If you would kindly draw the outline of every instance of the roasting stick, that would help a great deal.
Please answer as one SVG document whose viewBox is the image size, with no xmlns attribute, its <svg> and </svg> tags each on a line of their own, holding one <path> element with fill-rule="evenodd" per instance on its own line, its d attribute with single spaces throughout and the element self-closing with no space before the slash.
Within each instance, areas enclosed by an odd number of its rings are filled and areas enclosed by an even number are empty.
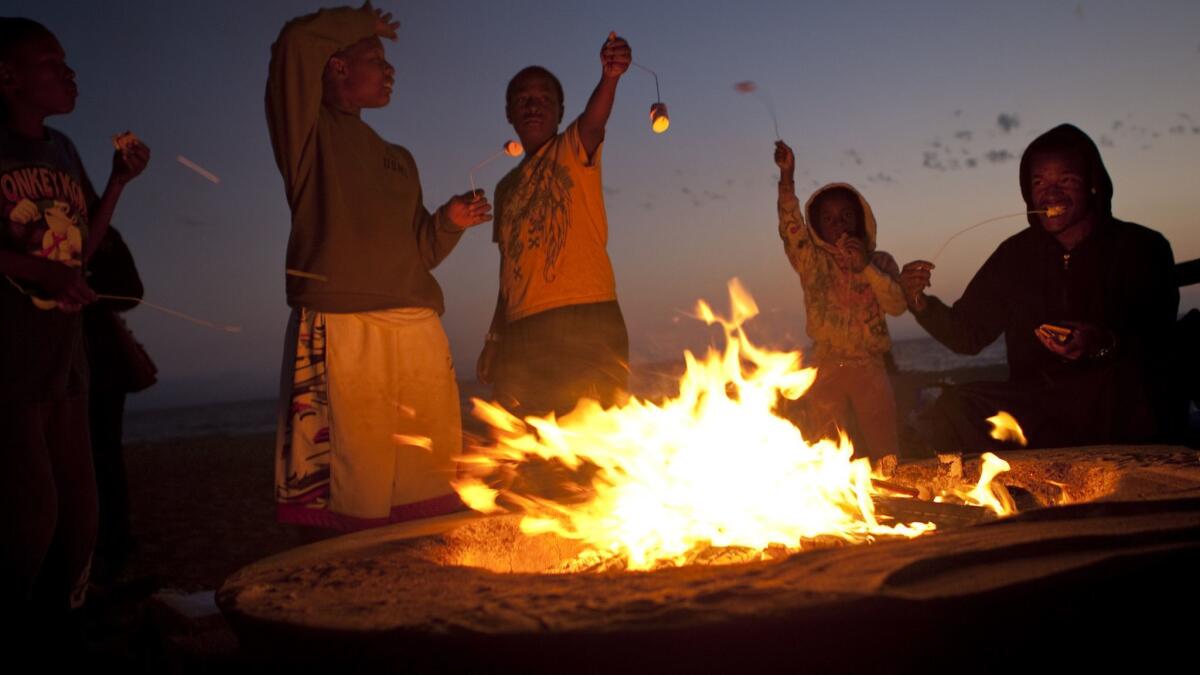
<svg viewBox="0 0 1200 675">
<path fill-rule="evenodd" d="M 96 294 L 98 298 L 105 299 L 136 302 L 169 315 L 203 326 L 231 333 L 239 333 L 243 330 L 241 326 L 213 322 L 186 314 L 136 297 L 104 294 Z"/>
<path fill-rule="evenodd" d="M 1052 207 L 1048 209 L 1040 210 L 1022 211 L 989 218 L 965 228 L 953 234 L 945 240 L 931 260 L 931 262 L 936 262 L 938 258 L 941 254 L 952 241 L 961 235 L 972 230 L 992 222 L 1027 215 L 1044 214 L 1052 217 L 1061 214 L 1063 207 Z"/>
</svg>

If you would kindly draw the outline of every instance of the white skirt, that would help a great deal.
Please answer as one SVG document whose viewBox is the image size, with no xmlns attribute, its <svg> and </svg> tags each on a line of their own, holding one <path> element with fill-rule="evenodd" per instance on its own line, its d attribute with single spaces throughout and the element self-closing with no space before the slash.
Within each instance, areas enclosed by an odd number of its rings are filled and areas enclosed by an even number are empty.
<svg viewBox="0 0 1200 675">
<path fill-rule="evenodd" d="M 323 313 L 303 308 L 293 310 L 288 329 L 281 383 L 281 402 L 276 447 L 276 496 L 280 521 L 352 530 L 452 512 L 464 508 L 451 487 L 462 443 L 459 394 L 447 339 L 435 311 L 423 308 L 344 314 Z"/>
</svg>

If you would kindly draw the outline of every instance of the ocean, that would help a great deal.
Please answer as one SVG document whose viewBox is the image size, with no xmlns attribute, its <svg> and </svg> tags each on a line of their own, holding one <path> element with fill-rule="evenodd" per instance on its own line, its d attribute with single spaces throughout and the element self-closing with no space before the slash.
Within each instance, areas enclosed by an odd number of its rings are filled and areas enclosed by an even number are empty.
<svg viewBox="0 0 1200 675">
<path fill-rule="evenodd" d="M 236 435 L 272 432 L 276 427 L 277 403 L 274 398 L 214 403 L 179 407 L 127 410 L 124 421 L 125 441 L 135 443 L 220 434 Z M 922 338 L 896 341 L 893 347 L 893 354 L 899 368 L 906 371 L 926 371 L 939 372 L 968 367 L 987 366 L 1006 363 L 1003 341 L 998 341 L 975 356 L 967 357 L 956 354 L 931 339 Z M 486 398 L 489 389 L 473 381 L 459 381 L 460 393 L 465 401 L 474 396 Z"/>
</svg>

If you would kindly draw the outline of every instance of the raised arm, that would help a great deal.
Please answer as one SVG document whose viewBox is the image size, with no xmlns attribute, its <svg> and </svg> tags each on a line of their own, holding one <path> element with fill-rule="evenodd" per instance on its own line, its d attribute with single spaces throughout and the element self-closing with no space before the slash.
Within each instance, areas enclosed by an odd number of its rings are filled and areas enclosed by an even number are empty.
<svg viewBox="0 0 1200 675">
<path fill-rule="evenodd" d="M 810 229 L 804 219 L 795 191 L 794 180 L 795 160 L 793 150 L 781 140 L 776 142 L 775 153 L 775 162 L 780 170 L 780 180 L 778 186 L 778 199 L 777 203 L 779 232 L 788 260 L 797 273 L 803 277 L 811 266 L 814 250 Z"/>
<path fill-rule="evenodd" d="M 632 62 L 631 49 L 624 39 L 611 34 L 601 49 L 602 75 L 578 121 L 578 128 L 580 139 L 589 158 L 592 157 L 604 139 L 606 125 L 612 110 L 617 85 L 620 78 L 628 69 Z"/>
<path fill-rule="evenodd" d="M 363 39 L 378 35 L 395 39 L 395 25 L 368 3 L 357 9 L 348 7 L 321 10 L 316 13 L 292 20 L 282 30 L 277 40 L 272 46 L 265 100 L 268 126 L 277 164 L 283 174 L 288 191 L 288 197 L 291 202 L 303 179 L 313 169 L 315 145 L 312 141 L 322 103 L 324 70 L 329 59 L 339 51 Z"/>
</svg>

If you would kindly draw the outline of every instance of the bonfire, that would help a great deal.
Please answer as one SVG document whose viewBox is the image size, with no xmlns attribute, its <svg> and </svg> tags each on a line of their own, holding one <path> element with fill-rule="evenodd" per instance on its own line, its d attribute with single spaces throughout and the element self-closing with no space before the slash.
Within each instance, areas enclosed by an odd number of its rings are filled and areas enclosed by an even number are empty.
<svg viewBox="0 0 1200 675">
<path fill-rule="evenodd" d="M 703 358 L 684 352 L 686 368 L 676 394 L 658 402 L 636 398 L 607 409 L 585 398 L 567 415 L 518 418 L 496 404 L 474 399 L 475 414 L 491 426 L 494 438 L 463 457 L 464 472 L 454 486 L 465 503 L 479 512 L 521 514 L 520 531 L 530 535 L 549 533 L 585 544 L 586 551 L 562 570 L 613 569 L 645 570 L 705 561 L 741 562 L 768 559 L 815 546 L 867 543 L 883 538 L 913 538 L 937 529 L 933 522 L 905 522 L 877 511 L 877 497 L 894 497 L 866 458 L 857 458 L 845 433 L 834 439 L 805 439 L 799 429 L 780 414 L 781 401 L 799 399 L 815 380 L 816 369 L 804 366 L 800 351 L 777 351 L 757 346 L 748 339 L 743 326 L 759 312 L 752 298 L 735 278 L 729 285 L 731 316 L 719 317 L 705 301 L 698 301 L 695 315 L 709 325 L 721 325 L 725 338 L 724 349 L 710 348 Z M 980 483 L 944 489 L 934 501 L 984 506 L 1001 515 L 1013 512 L 1012 500 L 991 480 L 1009 466 L 994 455 L 986 454 Z M 1003 413 L 993 419 L 997 437 L 1012 438 L 1020 432 L 1015 420 Z"/>
</svg>

